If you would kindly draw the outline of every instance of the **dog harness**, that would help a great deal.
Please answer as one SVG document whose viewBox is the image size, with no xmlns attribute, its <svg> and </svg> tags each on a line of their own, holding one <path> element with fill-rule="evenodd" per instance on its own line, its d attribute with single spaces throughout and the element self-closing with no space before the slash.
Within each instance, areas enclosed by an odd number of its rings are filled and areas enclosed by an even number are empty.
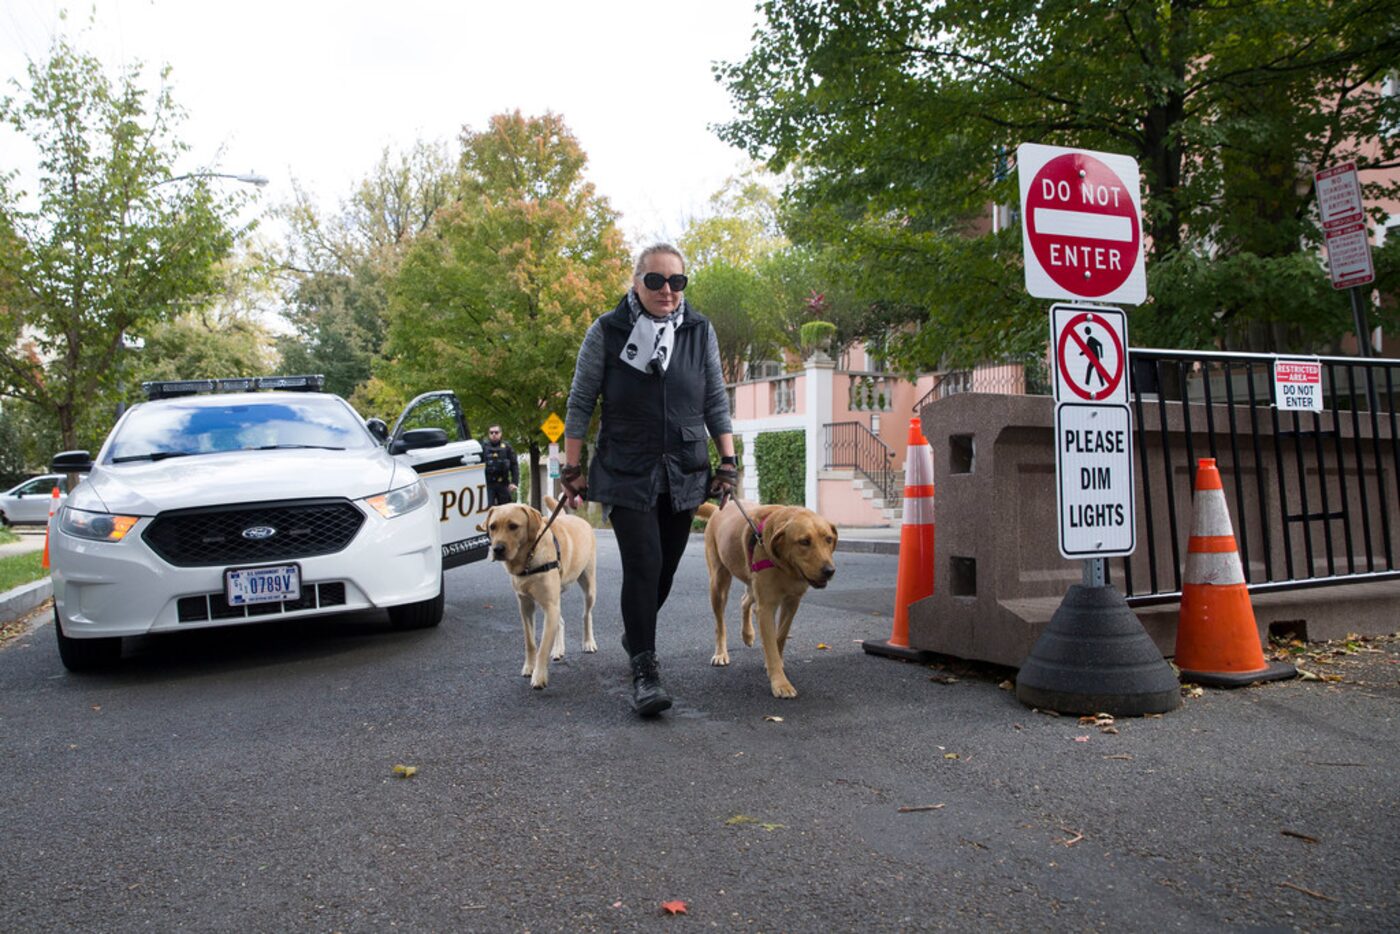
<svg viewBox="0 0 1400 934">
<path fill-rule="evenodd" d="M 757 546 L 762 543 L 761 535 L 764 525 L 763 521 L 759 521 L 753 529 L 748 541 L 748 556 L 751 572 L 756 572 L 776 567 L 775 563 L 768 558 L 755 562 L 752 557 Z"/>
<path fill-rule="evenodd" d="M 532 568 L 528 568 L 516 576 L 528 576 L 560 568 L 560 564 L 559 557 L 561 553 L 556 535 L 551 531 L 551 538 L 553 539 L 556 552 L 556 559 L 546 563 Z"/>
</svg>

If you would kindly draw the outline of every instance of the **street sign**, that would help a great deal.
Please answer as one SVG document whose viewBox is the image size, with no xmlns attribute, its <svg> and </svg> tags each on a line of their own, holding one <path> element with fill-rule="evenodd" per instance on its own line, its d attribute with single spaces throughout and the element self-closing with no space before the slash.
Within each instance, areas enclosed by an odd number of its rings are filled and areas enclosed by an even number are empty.
<svg viewBox="0 0 1400 934">
<path fill-rule="evenodd" d="M 1062 402 L 1056 405 L 1055 426 L 1059 552 L 1068 559 L 1100 558 L 1132 554 L 1135 549 L 1134 483 L 1131 449 L 1131 418 L 1128 406 Z"/>
<path fill-rule="evenodd" d="M 1147 296 L 1143 252 L 1139 174 L 1136 160 L 1124 155 L 1077 150 L 1026 143 L 1017 148 L 1026 289 L 1032 296 L 1055 299 L 1094 299 L 1106 302 L 1141 304 Z"/>
<path fill-rule="evenodd" d="M 1316 172 L 1315 183 L 1319 213 L 1324 233 L 1331 282 L 1334 289 L 1343 289 L 1368 284 L 1375 279 L 1361 189 L 1355 163 L 1349 162 Z"/>
<path fill-rule="evenodd" d="M 540 428 L 549 440 L 553 443 L 557 442 L 565 428 L 565 424 L 556 413 L 551 412 L 547 419 L 541 424 Z"/>
<path fill-rule="evenodd" d="M 1273 367 L 1275 405 L 1279 410 L 1322 412 L 1322 367 L 1320 361 L 1315 359 L 1276 359 Z"/>
<path fill-rule="evenodd" d="M 1054 355 L 1055 383 L 1055 398 L 1057 402 L 1081 401 L 1126 404 L 1128 400 L 1126 313 L 1116 308 L 1077 304 L 1056 304 L 1051 307 L 1051 348 Z"/>
</svg>

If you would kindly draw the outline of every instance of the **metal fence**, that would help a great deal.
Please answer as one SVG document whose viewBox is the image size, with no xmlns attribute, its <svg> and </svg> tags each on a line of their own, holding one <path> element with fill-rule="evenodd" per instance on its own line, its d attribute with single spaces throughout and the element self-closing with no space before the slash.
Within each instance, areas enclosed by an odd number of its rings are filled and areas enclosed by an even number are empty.
<svg viewBox="0 0 1400 934">
<path fill-rule="evenodd" d="M 1281 411 L 1274 403 L 1273 355 L 1132 349 L 1131 392 L 1137 484 L 1138 544 L 1136 554 L 1111 562 L 1111 571 L 1132 606 L 1179 600 L 1197 458 L 1215 457 L 1220 467 L 1248 585 L 1252 593 L 1397 578 L 1400 525 L 1400 435 L 1395 404 L 1400 395 L 1400 360 L 1320 356 L 1322 371 L 1322 412 Z"/>
<path fill-rule="evenodd" d="M 901 492 L 897 487 L 893 465 L 896 455 L 894 450 L 862 423 L 851 421 L 824 425 L 825 467 L 853 469 L 863 474 L 877 486 L 887 502 L 895 499 Z"/>
</svg>

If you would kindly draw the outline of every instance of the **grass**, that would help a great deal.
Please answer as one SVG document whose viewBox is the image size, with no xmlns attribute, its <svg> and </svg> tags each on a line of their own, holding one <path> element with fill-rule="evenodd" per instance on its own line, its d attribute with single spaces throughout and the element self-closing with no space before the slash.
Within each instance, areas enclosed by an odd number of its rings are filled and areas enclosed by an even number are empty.
<svg viewBox="0 0 1400 934">
<path fill-rule="evenodd" d="M 20 537 L 8 528 L 0 527 L 0 544 L 9 544 L 20 541 Z"/>
<path fill-rule="evenodd" d="M 19 586 L 48 576 L 48 570 L 42 567 L 42 551 L 34 551 L 0 558 L 0 594 Z"/>
</svg>

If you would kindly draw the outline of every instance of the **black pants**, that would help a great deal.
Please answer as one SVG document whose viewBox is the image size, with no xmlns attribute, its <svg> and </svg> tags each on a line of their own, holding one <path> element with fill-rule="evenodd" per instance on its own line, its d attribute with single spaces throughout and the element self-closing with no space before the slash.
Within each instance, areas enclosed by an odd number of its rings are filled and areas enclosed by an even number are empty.
<svg viewBox="0 0 1400 934">
<path fill-rule="evenodd" d="M 664 493 L 659 503 L 649 511 L 613 507 L 610 516 L 621 557 L 623 578 L 621 596 L 621 611 L 630 652 L 634 655 L 646 651 L 655 651 L 655 636 L 657 616 L 670 591 L 675 573 L 689 539 L 694 510 L 673 512 Z"/>
<path fill-rule="evenodd" d="M 488 498 L 488 506 L 492 506 L 501 505 L 513 502 L 514 498 L 509 488 L 509 483 L 504 483 L 496 484 L 488 482 L 487 486 Z"/>
</svg>

